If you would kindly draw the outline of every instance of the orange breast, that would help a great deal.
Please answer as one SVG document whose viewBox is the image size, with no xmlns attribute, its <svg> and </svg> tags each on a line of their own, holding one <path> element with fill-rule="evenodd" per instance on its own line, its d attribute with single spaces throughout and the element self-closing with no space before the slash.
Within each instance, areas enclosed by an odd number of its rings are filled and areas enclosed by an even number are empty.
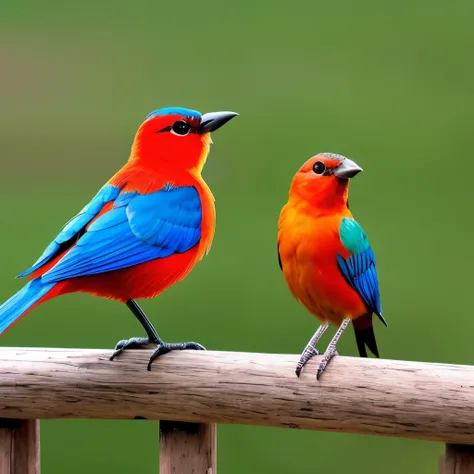
<svg viewBox="0 0 474 474">
<path fill-rule="evenodd" d="M 351 288 L 340 272 L 337 265 L 337 254 L 346 258 L 350 255 L 340 240 L 339 233 L 340 223 L 343 217 L 353 217 L 348 209 L 336 215 L 315 215 L 311 208 L 307 207 L 304 203 L 296 204 L 291 203 L 286 205 L 280 216 L 278 242 L 284 277 L 293 295 L 315 316 L 322 321 L 328 321 L 339 325 L 345 317 L 354 319 L 366 313 L 365 305 L 358 293 Z"/>
</svg>

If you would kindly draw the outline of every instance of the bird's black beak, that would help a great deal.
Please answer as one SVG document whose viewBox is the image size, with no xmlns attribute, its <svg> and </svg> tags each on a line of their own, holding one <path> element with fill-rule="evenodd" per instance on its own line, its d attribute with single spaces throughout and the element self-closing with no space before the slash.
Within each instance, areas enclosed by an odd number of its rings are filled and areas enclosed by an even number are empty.
<svg viewBox="0 0 474 474">
<path fill-rule="evenodd" d="M 360 172 L 362 171 L 362 168 L 358 166 L 355 162 L 351 160 L 346 158 L 334 171 L 334 175 L 339 178 L 343 179 L 347 179 L 352 178 Z"/>
<path fill-rule="evenodd" d="M 237 113 L 228 111 L 221 112 L 214 112 L 205 114 L 202 116 L 201 123 L 198 129 L 198 133 L 202 134 L 215 131 L 221 127 L 233 118 L 238 115 Z"/>
</svg>

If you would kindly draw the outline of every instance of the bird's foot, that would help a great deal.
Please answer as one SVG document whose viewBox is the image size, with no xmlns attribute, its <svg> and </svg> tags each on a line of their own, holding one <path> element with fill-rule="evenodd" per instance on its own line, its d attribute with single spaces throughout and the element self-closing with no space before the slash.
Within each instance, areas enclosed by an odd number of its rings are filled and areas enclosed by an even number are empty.
<svg viewBox="0 0 474 474">
<path fill-rule="evenodd" d="M 319 381 L 321 377 L 327 366 L 334 356 L 338 355 L 338 354 L 337 350 L 333 347 L 329 346 L 327 350 L 325 351 L 324 356 L 319 366 L 316 377 L 318 381 Z"/>
<path fill-rule="evenodd" d="M 111 362 L 113 360 L 126 349 L 148 349 L 150 344 L 154 343 L 148 338 L 133 337 L 127 340 L 122 340 L 117 343 L 115 347 L 115 351 L 110 358 Z"/>
<path fill-rule="evenodd" d="M 298 377 L 300 376 L 302 370 L 308 361 L 312 358 L 317 355 L 319 355 L 319 351 L 314 347 L 312 345 L 308 345 L 303 352 L 297 365 L 295 372 Z"/>
<path fill-rule="evenodd" d="M 147 370 L 150 371 L 152 363 L 160 356 L 161 356 L 172 351 L 179 350 L 206 350 L 202 345 L 195 342 L 171 343 L 162 342 L 158 344 L 157 348 L 151 357 L 147 366 Z"/>
<path fill-rule="evenodd" d="M 113 360 L 125 350 L 128 349 L 149 349 L 151 345 L 155 345 L 156 349 L 152 355 L 147 366 L 147 370 L 151 370 L 152 363 L 160 356 L 175 350 L 206 350 L 202 345 L 195 342 L 171 343 L 166 343 L 160 340 L 158 341 L 152 341 L 148 338 L 133 337 L 127 340 L 122 340 L 117 343 L 115 350 L 109 360 Z"/>
</svg>

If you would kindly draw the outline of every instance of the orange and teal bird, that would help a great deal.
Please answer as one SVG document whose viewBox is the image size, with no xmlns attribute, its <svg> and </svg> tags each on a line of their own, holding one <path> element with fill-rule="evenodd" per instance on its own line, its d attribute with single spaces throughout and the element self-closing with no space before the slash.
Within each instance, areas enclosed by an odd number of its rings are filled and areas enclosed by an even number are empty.
<svg viewBox="0 0 474 474">
<path fill-rule="evenodd" d="M 364 230 L 354 219 L 348 205 L 349 180 L 362 170 L 355 162 L 341 155 L 330 153 L 321 153 L 309 159 L 294 176 L 290 189 L 288 202 L 282 209 L 279 220 L 278 247 L 279 264 L 291 293 L 301 303 L 322 323 L 305 348 L 296 369 L 298 377 L 305 365 L 313 356 L 319 354 L 315 346 L 330 323 L 340 326 L 325 352 L 317 373 L 318 380 L 329 362 L 337 353 L 336 344 L 348 324 L 352 321 L 358 350 L 361 357 L 367 357 L 366 345 L 375 356 L 379 357 L 371 316 L 375 313 L 386 326 L 387 324 L 382 314 L 375 257 Z"/>
<path fill-rule="evenodd" d="M 201 173 L 207 158 L 211 142 L 210 132 L 215 131 L 238 114 L 231 112 L 218 112 L 201 115 L 198 111 L 177 107 L 158 109 L 148 115 L 136 134 L 128 161 L 122 169 L 116 173 L 86 206 L 64 226 L 33 266 L 20 275 L 30 280 L 23 288 L 0 307 L 0 334 L 4 333 L 21 318 L 38 305 L 52 298 L 69 293 L 84 292 L 125 303 L 143 327 L 147 336 L 119 341 L 111 360 L 125 349 L 142 347 L 150 343 L 157 346 L 149 362 L 148 369 L 158 356 L 177 349 L 205 349 L 198 343 L 165 343 L 134 299 L 155 297 L 170 286 L 184 278 L 209 250 L 214 236 L 215 222 L 214 198 Z"/>
</svg>

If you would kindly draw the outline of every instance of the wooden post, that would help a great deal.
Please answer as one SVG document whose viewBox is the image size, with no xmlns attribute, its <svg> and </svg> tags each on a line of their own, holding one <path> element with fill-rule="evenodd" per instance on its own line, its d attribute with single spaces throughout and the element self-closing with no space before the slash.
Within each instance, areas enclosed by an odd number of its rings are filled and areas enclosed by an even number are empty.
<svg viewBox="0 0 474 474">
<path fill-rule="evenodd" d="M 445 454 L 441 457 L 439 470 L 440 474 L 470 474 L 474 473 L 474 446 L 468 445 L 446 444 Z"/>
<path fill-rule="evenodd" d="M 39 420 L 0 419 L 0 474 L 40 474 L 39 438 Z"/>
<path fill-rule="evenodd" d="M 160 474 L 216 474 L 216 458 L 217 424 L 212 424 L 190 423 L 171 421 L 160 421 Z"/>
</svg>

